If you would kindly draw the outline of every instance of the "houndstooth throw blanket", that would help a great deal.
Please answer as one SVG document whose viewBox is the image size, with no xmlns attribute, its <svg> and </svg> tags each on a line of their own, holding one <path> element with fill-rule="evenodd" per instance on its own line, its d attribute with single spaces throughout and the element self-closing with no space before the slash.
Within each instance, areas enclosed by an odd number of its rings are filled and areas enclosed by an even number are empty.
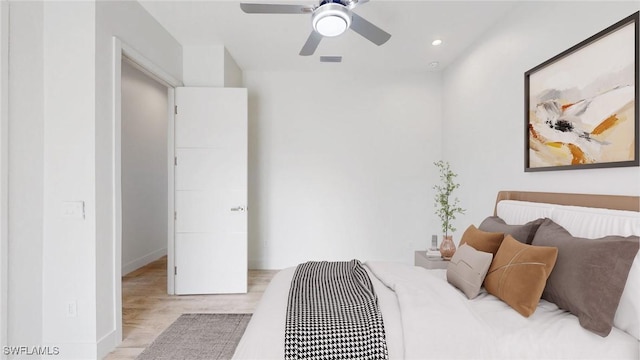
<svg viewBox="0 0 640 360">
<path fill-rule="evenodd" d="M 372 284 L 366 271 L 357 259 L 347 262 L 309 262 L 298 265 L 293 277 L 289 294 L 285 334 L 285 360 L 315 359 L 389 359 L 382 316 Z"/>
</svg>

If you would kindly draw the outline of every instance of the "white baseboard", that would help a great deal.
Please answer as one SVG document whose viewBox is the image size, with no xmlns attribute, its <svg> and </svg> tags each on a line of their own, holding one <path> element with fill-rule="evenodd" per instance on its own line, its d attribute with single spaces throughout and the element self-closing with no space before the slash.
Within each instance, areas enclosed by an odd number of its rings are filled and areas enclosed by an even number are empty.
<svg viewBox="0 0 640 360">
<path fill-rule="evenodd" d="M 156 260 L 166 255 L 167 255 L 167 247 L 162 249 L 158 250 L 143 256 L 139 258 L 122 265 L 122 276 L 123 276 L 135 270 Z"/>
<path fill-rule="evenodd" d="M 117 333 L 114 329 L 113 331 L 103 337 L 98 341 L 97 348 L 97 359 L 103 359 L 108 354 L 116 348 L 121 340 L 117 339 L 116 334 Z"/>
</svg>

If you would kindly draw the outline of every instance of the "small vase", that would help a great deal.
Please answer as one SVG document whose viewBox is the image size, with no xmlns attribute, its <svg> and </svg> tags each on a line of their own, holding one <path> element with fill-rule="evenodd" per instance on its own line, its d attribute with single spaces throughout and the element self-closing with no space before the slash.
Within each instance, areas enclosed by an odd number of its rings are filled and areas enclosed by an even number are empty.
<svg viewBox="0 0 640 360">
<path fill-rule="evenodd" d="M 451 258 L 454 254 L 456 250 L 456 247 L 451 235 L 447 236 L 443 236 L 443 241 L 442 241 L 439 249 L 442 257 L 446 260 L 450 260 Z"/>
</svg>

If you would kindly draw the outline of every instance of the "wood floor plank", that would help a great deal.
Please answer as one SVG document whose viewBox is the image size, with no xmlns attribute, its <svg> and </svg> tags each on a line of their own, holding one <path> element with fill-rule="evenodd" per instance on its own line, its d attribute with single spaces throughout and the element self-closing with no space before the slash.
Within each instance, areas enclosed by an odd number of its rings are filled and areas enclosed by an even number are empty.
<svg viewBox="0 0 640 360">
<path fill-rule="evenodd" d="M 248 279 L 248 294 L 208 295 L 181 296 L 167 295 L 166 287 L 167 279 L 167 257 L 162 258 L 124 276 L 122 280 L 123 308 L 123 341 L 116 349 L 106 356 L 106 360 L 133 360 L 159 335 L 182 314 L 189 313 L 252 313 L 269 283 L 277 271 L 273 270 L 249 270 Z"/>
</svg>

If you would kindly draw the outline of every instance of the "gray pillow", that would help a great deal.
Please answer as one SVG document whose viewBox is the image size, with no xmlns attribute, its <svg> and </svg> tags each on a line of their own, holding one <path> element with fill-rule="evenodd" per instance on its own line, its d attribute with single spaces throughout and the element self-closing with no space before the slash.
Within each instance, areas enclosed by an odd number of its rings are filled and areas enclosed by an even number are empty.
<svg viewBox="0 0 640 360">
<path fill-rule="evenodd" d="M 639 236 L 608 236 L 597 239 L 574 238 L 565 228 L 546 218 L 535 234 L 532 245 L 537 246 L 553 246 L 558 248 L 558 255 L 555 267 L 548 279 L 542 297 L 577 316 L 582 327 L 604 337 L 608 335 L 612 328 L 615 315 L 629 272 L 639 248 Z"/>
<path fill-rule="evenodd" d="M 511 235 L 512 237 L 520 242 L 527 244 L 531 244 L 534 236 L 538 228 L 544 219 L 542 218 L 531 221 L 523 225 L 507 225 L 504 220 L 497 216 L 489 216 L 479 225 L 478 229 L 487 232 L 500 232 Z"/>
<path fill-rule="evenodd" d="M 479 251 L 466 244 L 462 244 L 452 257 L 447 268 L 447 281 L 459 289 L 470 299 L 475 298 L 479 293 L 484 280 L 493 258 L 493 254 Z"/>
</svg>

